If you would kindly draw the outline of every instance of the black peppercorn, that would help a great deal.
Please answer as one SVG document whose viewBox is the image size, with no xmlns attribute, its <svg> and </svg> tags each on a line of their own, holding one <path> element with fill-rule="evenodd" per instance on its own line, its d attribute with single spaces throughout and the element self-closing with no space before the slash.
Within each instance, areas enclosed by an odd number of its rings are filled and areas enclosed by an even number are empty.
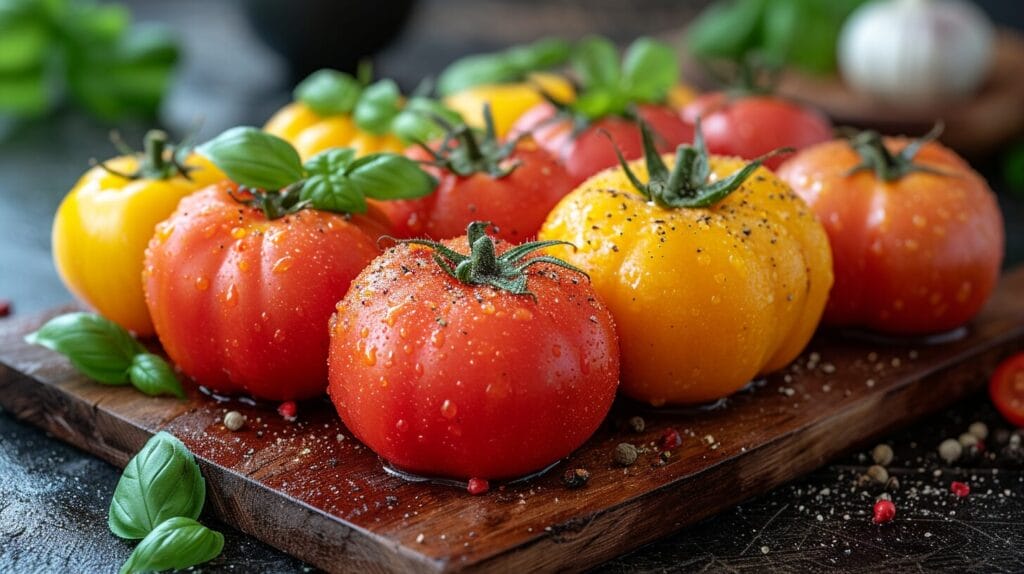
<svg viewBox="0 0 1024 574">
<path fill-rule="evenodd" d="M 562 477 L 563 484 L 570 489 L 576 489 L 584 487 L 590 479 L 590 473 L 585 469 L 583 468 L 567 469 Z"/>
</svg>

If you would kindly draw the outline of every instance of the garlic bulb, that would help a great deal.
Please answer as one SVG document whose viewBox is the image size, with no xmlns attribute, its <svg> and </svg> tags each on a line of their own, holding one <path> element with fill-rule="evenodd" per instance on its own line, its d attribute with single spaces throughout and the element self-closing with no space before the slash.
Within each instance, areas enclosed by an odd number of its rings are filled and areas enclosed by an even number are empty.
<svg viewBox="0 0 1024 574">
<path fill-rule="evenodd" d="M 850 16 L 841 32 L 838 49 L 840 70 L 845 81 L 856 90 L 887 100 L 906 104 L 935 102 L 967 95 L 975 91 L 985 79 L 992 59 L 993 27 L 986 15 L 970 2 L 959 0 L 876 0 L 861 7 Z"/>
</svg>

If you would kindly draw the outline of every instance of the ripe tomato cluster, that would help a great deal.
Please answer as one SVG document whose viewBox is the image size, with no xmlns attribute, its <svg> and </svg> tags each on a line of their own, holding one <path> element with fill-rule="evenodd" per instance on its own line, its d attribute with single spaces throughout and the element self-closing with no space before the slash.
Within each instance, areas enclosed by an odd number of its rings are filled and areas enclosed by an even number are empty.
<svg viewBox="0 0 1024 574">
<path fill-rule="evenodd" d="M 583 39 L 570 60 L 578 83 L 527 80 L 566 54 L 563 45 L 539 44 L 456 68 L 445 80 L 446 100 L 481 110 L 465 120 L 424 95 L 404 99 L 387 80 L 370 85 L 336 72 L 320 72 L 297 89 L 298 102 L 273 118 L 267 130 L 235 127 L 190 153 L 154 137 L 147 155 L 116 159 L 89 172 L 62 206 L 54 226 L 55 257 L 64 280 L 83 301 L 142 336 L 154 332 L 176 366 L 198 384 L 220 393 L 242 393 L 266 400 L 295 401 L 328 394 L 351 432 L 393 465 L 412 472 L 482 480 L 516 477 L 542 468 L 572 452 L 598 428 L 618 391 L 654 405 L 700 403 L 729 395 L 757 376 L 783 368 L 801 352 L 821 322 L 898 334 L 936 333 L 964 325 L 979 311 L 995 285 L 1003 249 L 1003 225 L 990 188 L 962 159 L 930 138 L 914 141 L 866 132 L 849 139 L 832 139 L 829 122 L 815 110 L 771 97 L 719 93 L 684 99 L 672 48 L 645 38 L 634 43 L 622 58 L 605 39 Z M 81 261 L 117 252 L 117 264 L 104 281 Z M 131 242 L 113 241 L 129 225 Z"/>
</svg>

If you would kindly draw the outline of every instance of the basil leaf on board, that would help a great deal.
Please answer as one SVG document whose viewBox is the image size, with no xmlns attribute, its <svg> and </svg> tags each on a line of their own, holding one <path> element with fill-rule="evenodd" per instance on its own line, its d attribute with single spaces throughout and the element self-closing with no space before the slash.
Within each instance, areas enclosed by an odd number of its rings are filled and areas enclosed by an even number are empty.
<svg viewBox="0 0 1024 574">
<path fill-rule="evenodd" d="M 302 184 L 300 199 L 311 202 L 313 208 L 326 211 L 354 213 L 364 213 L 367 209 L 366 199 L 361 190 L 348 179 L 347 173 L 355 158 L 355 151 L 350 148 L 335 148 L 323 152 L 310 159 L 305 165 L 310 177 Z"/>
<path fill-rule="evenodd" d="M 436 180 L 421 168 L 417 162 L 402 155 L 390 153 L 379 153 L 365 156 L 356 160 L 348 169 L 348 178 L 361 194 L 374 199 L 408 199 L 421 197 L 432 193 L 437 184 Z"/>
<path fill-rule="evenodd" d="M 206 492 L 205 481 L 193 456 L 179 440 L 168 433 L 161 431 L 152 437 L 138 454 L 130 460 L 115 489 L 109 512 L 108 522 L 110 530 L 119 537 L 129 539 L 143 539 L 165 520 L 175 517 L 197 518 L 203 508 Z"/>
<path fill-rule="evenodd" d="M 101 383 L 111 385 L 129 384 L 129 371 L 135 356 L 145 352 L 145 348 L 134 339 L 127 330 L 107 319 L 92 313 L 77 312 L 62 315 L 50 320 L 37 331 L 26 336 L 27 343 L 40 345 L 67 356 L 74 367 L 88 377 Z"/>
<path fill-rule="evenodd" d="M 247 187 L 266 190 L 279 190 L 299 181 L 305 176 L 299 155 L 290 143 L 280 138 L 253 127 L 235 127 L 224 132 L 212 140 L 198 147 L 197 151 L 209 159 L 233 181 Z"/>
<path fill-rule="evenodd" d="M 321 69 L 310 75 L 297 86 L 294 91 L 294 99 L 303 103 L 319 115 L 324 116 L 347 114 L 352 112 L 363 91 L 363 86 L 357 79 L 345 73 L 329 69 Z"/>
<path fill-rule="evenodd" d="M 572 63 L 583 85 L 587 88 L 614 88 L 620 85 L 621 78 L 618 52 L 614 44 L 606 38 L 593 36 L 582 39 L 577 45 L 574 52 Z"/>
<path fill-rule="evenodd" d="M 634 100 L 642 102 L 658 102 L 664 100 L 668 91 L 680 80 L 680 65 L 677 57 L 671 46 L 650 38 L 639 38 L 631 44 L 625 55 L 623 63 L 623 73 L 624 89 Z"/>
<path fill-rule="evenodd" d="M 223 535 L 206 527 L 190 518 L 184 517 L 172 517 L 162 522 L 141 541 L 121 568 L 120 573 L 125 574 L 179 570 L 207 562 L 217 557 L 222 552 L 224 543 Z"/>
<path fill-rule="evenodd" d="M 172 368 L 162 357 L 149 353 L 140 353 L 135 356 L 129 371 L 129 377 L 133 386 L 144 394 L 151 396 L 169 395 L 185 399 L 185 393 Z"/>
<path fill-rule="evenodd" d="M 393 81 L 385 78 L 365 88 L 353 111 L 353 119 L 359 128 L 372 134 L 381 135 L 388 133 L 393 119 L 400 111 L 401 94 L 398 85 Z"/>
</svg>

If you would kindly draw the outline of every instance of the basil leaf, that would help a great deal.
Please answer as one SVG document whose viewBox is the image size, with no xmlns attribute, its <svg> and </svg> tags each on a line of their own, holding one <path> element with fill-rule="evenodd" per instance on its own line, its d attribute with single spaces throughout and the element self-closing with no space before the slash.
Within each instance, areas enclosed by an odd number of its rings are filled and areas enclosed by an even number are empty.
<svg viewBox="0 0 1024 574">
<path fill-rule="evenodd" d="M 213 560 L 222 552 L 224 541 L 223 534 L 207 528 L 194 520 L 186 517 L 172 517 L 162 522 L 143 539 L 135 549 L 120 570 L 121 574 L 152 572 L 159 572 L 167 570 L 181 570 Z"/>
<path fill-rule="evenodd" d="M 252 127 L 235 127 L 224 132 L 212 140 L 198 147 L 197 151 L 209 159 L 234 182 L 248 187 L 269 190 L 279 190 L 302 179 L 304 174 L 300 157 L 294 148 L 285 140 Z"/>
<path fill-rule="evenodd" d="M 168 395 L 180 398 L 185 398 L 185 394 L 172 368 L 162 357 L 149 353 L 142 353 L 135 356 L 129 371 L 129 379 L 134 387 L 145 394 L 151 396 Z"/>
<path fill-rule="evenodd" d="M 297 86 L 294 91 L 294 98 L 303 103 L 319 115 L 324 116 L 338 115 L 351 113 L 360 97 L 363 87 L 357 79 L 345 73 L 329 69 L 321 69 L 310 75 Z"/>
<path fill-rule="evenodd" d="M 621 79 L 618 53 L 614 44 L 606 38 L 592 36 L 581 40 L 574 51 L 572 64 L 585 88 L 611 88 L 618 87 Z"/>
<path fill-rule="evenodd" d="M 434 118 L 439 117 L 453 124 L 463 123 L 459 114 L 447 108 L 439 102 L 425 97 L 412 97 L 407 103 L 400 113 L 394 119 L 391 126 L 391 132 L 406 142 L 425 142 L 444 136 L 444 131 Z"/>
<path fill-rule="evenodd" d="M 362 213 L 367 210 L 366 200 L 361 190 L 348 179 L 347 172 L 355 156 L 354 150 L 350 148 L 334 148 L 321 153 L 308 160 L 305 167 L 309 174 L 301 189 L 300 200 L 309 201 L 315 209 L 335 212 Z"/>
<path fill-rule="evenodd" d="M 524 79 L 527 73 L 538 70 L 547 69 L 563 63 L 571 56 L 572 50 L 570 43 L 562 39 L 552 38 L 545 38 L 526 45 L 515 46 L 505 51 L 504 55 L 507 60 L 518 72 L 517 80 Z"/>
<path fill-rule="evenodd" d="M 753 49 L 759 41 L 761 21 L 767 0 L 739 0 L 731 3 L 716 2 L 703 11 L 687 30 L 686 39 L 689 51 L 700 59 L 721 58 L 740 61 L 747 52 Z"/>
<path fill-rule="evenodd" d="M 50 320 L 37 331 L 25 337 L 27 343 L 40 345 L 67 356 L 76 369 L 97 382 L 110 385 L 123 385 L 129 382 L 129 370 L 136 355 L 145 352 L 145 348 L 131 337 L 129 332 L 115 323 L 96 314 L 79 312 L 62 315 Z"/>
<path fill-rule="evenodd" d="M 382 135 L 389 131 L 393 118 L 399 113 L 401 96 L 399 88 L 394 81 L 385 79 L 368 86 L 363 92 L 353 111 L 353 119 L 360 129 L 376 135 Z"/>
<path fill-rule="evenodd" d="M 568 59 L 572 51 L 569 43 L 560 39 L 543 39 L 531 44 L 514 47 L 502 52 L 466 56 L 450 64 L 440 75 L 437 82 L 438 92 L 445 96 L 479 85 L 505 83 L 523 80 L 529 72 L 545 69 L 561 64 Z"/>
<path fill-rule="evenodd" d="M 205 481 L 193 456 L 179 440 L 168 433 L 161 431 L 152 437 L 138 454 L 130 460 L 115 489 L 109 512 L 108 523 L 111 531 L 117 536 L 128 539 L 137 539 L 145 537 L 164 521 L 173 517 L 198 518 L 205 501 Z"/>
<path fill-rule="evenodd" d="M 650 38 L 639 38 L 631 44 L 625 55 L 623 65 L 623 79 L 625 83 L 625 90 L 633 100 L 644 102 L 657 102 L 663 100 L 671 87 L 678 83 L 680 76 L 680 66 L 674 50 L 668 45 Z"/>
<path fill-rule="evenodd" d="M 404 156 L 391 153 L 379 153 L 365 156 L 356 160 L 349 169 L 348 178 L 361 194 L 374 199 L 407 199 L 420 197 L 430 194 L 437 185 L 437 181 L 420 167 L 418 163 Z"/>
</svg>

